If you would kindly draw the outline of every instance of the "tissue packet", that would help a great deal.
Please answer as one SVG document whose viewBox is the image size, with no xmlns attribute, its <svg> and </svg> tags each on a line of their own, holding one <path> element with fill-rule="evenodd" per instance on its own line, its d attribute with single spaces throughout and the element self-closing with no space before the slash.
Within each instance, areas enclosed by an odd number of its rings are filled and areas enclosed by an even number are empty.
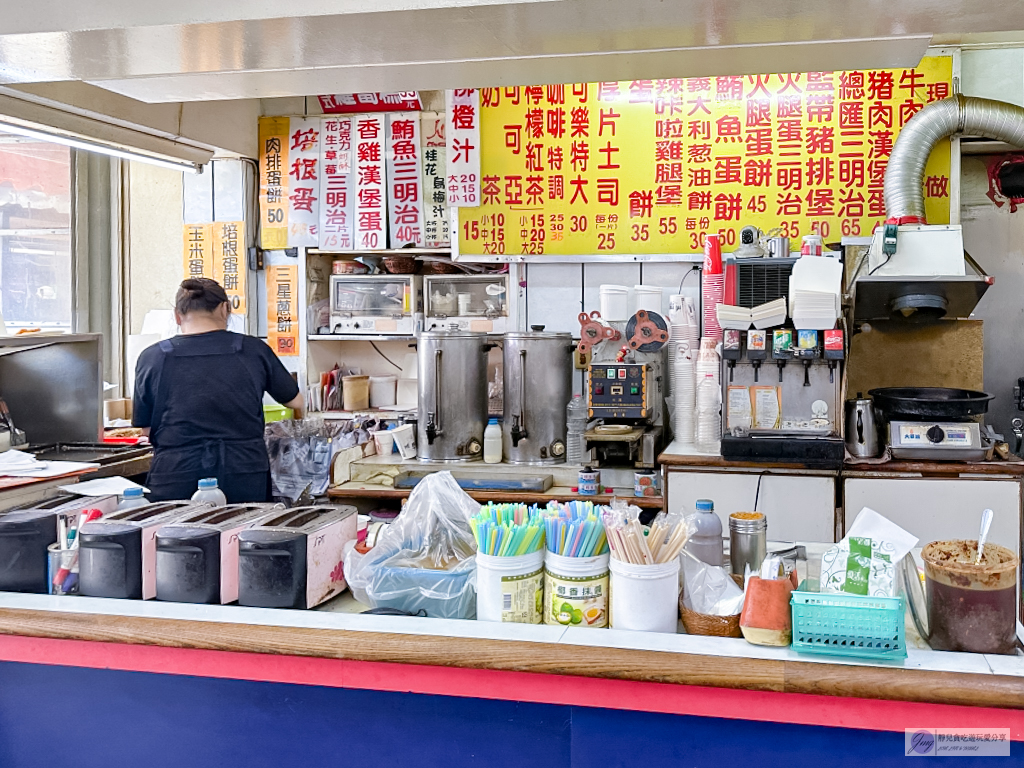
<svg viewBox="0 0 1024 768">
<path fill-rule="evenodd" d="M 896 566 L 918 542 L 917 538 L 872 509 L 865 507 L 860 512 L 843 540 L 826 552 L 822 559 L 820 585 L 820 592 L 841 593 L 887 597 L 895 596 L 897 583 Z"/>
<path fill-rule="evenodd" d="M 885 542 L 861 537 L 848 537 L 824 554 L 822 561 L 820 592 L 826 592 L 878 596 L 893 596 L 895 592 L 896 575 L 895 564 L 891 559 L 892 547 Z"/>
</svg>

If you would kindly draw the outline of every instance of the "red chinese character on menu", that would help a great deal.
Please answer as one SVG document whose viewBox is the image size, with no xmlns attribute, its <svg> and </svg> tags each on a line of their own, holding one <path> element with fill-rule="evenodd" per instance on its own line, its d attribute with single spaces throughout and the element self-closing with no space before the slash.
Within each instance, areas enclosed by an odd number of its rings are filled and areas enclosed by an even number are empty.
<svg viewBox="0 0 1024 768">
<path fill-rule="evenodd" d="M 535 105 L 541 103 L 544 97 L 544 91 L 543 86 L 526 86 L 524 89 L 524 93 L 527 104 L 531 103 Z"/>
<path fill-rule="evenodd" d="M 893 95 L 894 81 L 892 72 L 884 71 L 870 71 L 868 74 L 868 90 L 867 99 L 872 100 L 878 99 L 885 100 L 892 99 Z"/>
<path fill-rule="evenodd" d="M 619 199 L 619 180 L 616 178 L 605 178 L 603 179 L 598 179 L 596 183 L 597 191 L 597 199 L 598 203 L 606 204 L 617 207 Z"/>
<path fill-rule="evenodd" d="M 743 84 L 742 77 L 738 76 L 725 76 L 715 78 L 716 92 L 716 101 L 740 101 L 743 97 Z"/>
<path fill-rule="evenodd" d="M 791 192 L 777 194 L 777 207 L 776 216 L 797 216 L 801 215 L 803 202 L 799 196 Z"/>
<path fill-rule="evenodd" d="M 381 157 L 380 146 L 379 142 L 367 142 L 358 144 L 357 153 L 358 162 L 364 162 L 375 163 L 380 161 Z"/>
<path fill-rule="evenodd" d="M 546 100 L 548 104 L 555 105 L 560 105 L 565 103 L 565 85 L 546 85 Z"/>
<path fill-rule="evenodd" d="M 928 176 L 925 181 L 925 192 L 928 197 L 936 198 L 949 197 L 949 178 L 945 176 Z"/>
<path fill-rule="evenodd" d="M 712 192 L 690 192 L 688 195 L 688 210 L 710 210 L 712 205 Z"/>
<path fill-rule="evenodd" d="M 291 138 L 291 150 L 308 151 L 316 147 L 319 132 L 313 129 L 299 130 L 294 133 Z"/>
<path fill-rule="evenodd" d="M 716 184 L 740 183 L 742 174 L 741 159 L 739 156 L 727 156 L 719 158 L 715 166 L 715 180 Z"/>
<path fill-rule="evenodd" d="M 560 200 L 564 199 L 564 177 L 561 175 L 553 175 L 548 177 L 548 199 L 553 200 Z"/>
<path fill-rule="evenodd" d="M 839 126 L 841 130 L 863 130 L 864 126 L 863 103 L 859 101 L 842 101 L 839 105 Z"/>
<path fill-rule="evenodd" d="M 649 80 L 635 80 L 630 83 L 629 90 L 629 103 L 649 103 L 653 102 L 653 81 Z"/>
<path fill-rule="evenodd" d="M 619 86 L 618 82 L 600 82 L 598 85 L 598 101 L 611 102 L 618 101 L 620 97 Z"/>
<path fill-rule="evenodd" d="M 298 180 L 317 180 L 317 158 L 302 158 L 300 157 L 293 162 L 290 172 L 290 176 Z"/>
<path fill-rule="evenodd" d="M 563 148 L 556 146 L 554 147 L 549 147 L 547 151 L 547 157 L 548 165 L 551 170 L 562 170 L 563 164 Z"/>
<path fill-rule="evenodd" d="M 746 146 L 745 155 L 749 157 L 758 156 L 771 155 L 773 150 L 772 133 L 771 128 L 756 128 L 748 131 L 745 138 Z"/>
<path fill-rule="evenodd" d="M 360 139 L 364 141 L 378 139 L 381 125 L 381 121 L 370 118 L 358 121 L 357 129 Z"/>
<path fill-rule="evenodd" d="M 682 201 L 682 187 L 678 184 L 666 184 L 658 186 L 655 192 L 656 195 L 655 204 L 659 206 L 669 206 L 676 207 L 681 205 Z"/>
<path fill-rule="evenodd" d="M 770 186 L 772 177 L 772 161 L 769 159 L 765 160 L 749 160 L 744 163 L 744 172 L 743 185 L 756 187 L 763 186 Z"/>
<path fill-rule="evenodd" d="M 891 154 L 893 146 L 892 131 L 869 131 L 871 149 L 868 157 L 875 158 L 887 157 Z"/>
<path fill-rule="evenodd" d="M 461 162 L 469 164 L 472 151 L 476 149 L 475 145 L 472 145 L 468 139 L 464 139 L 453 138 L 452 148 L 454 152 L 453 162 L 457 163 Z"/>
<path fill-rule="evenodd" d="M 724 115 L 716 120 L 717 135 L 715 139 L 716 143 L 724 142 L 738 142 L 741 140 L 742 128 L 741 122 L 738 117 L 731 115 Z"/>
<path fill-rule="evenodd" d="M 571 110 L 570 117 L 570 138 L 583 137 L 589 137 L 589 108 L 585 107 L 576 107 Z"/>
<path fill-rule="evenodd" d="M 757 75 L 755 76 L 748 76 L 747 81 L 753 85 L 750 91 L 746 94 L 746 99 L 757 99 L 760 95 L 766 99 L 770 99 L 772 94 L 767 90 L 768 75 Z"/>
<path fill-rule="evenodd" d="M 865 83 L 864 73 L 859 71 L 851 71 L 849 72 L 841 72 L 839 76 L 839 98 L 842 100 L 863 100 Z"/>
<path fill-rule="evenodd" d="M 611 136 L 615 136 L 616 132 L 616 120 L 621 117 L 621 114 L 617 113 L 612 109 L 605 110 L 600 110 L 599 136 L 603 136 L 606 128 L 608 128 Z"/>
<path fill-rule="evenodd" d="M 362 165 L 357 168 L 358 178 L 358 183 L 362 186 L 379 185 L 383 183 L 381 173 L 381 169 L 379 165 Z"/>
<path fill-rule="evenodd" d="M 588 163 L 590 155 L 589 144 L 583 141 L 573 141 L 571 147 L 571 152 L 570 161 L 574 170 L 581 173 L 587 171 Z"/>
<path fill-rule="evenodd" d="M 312 205 L 317 199 L 313 194 L 312 188 L 301 187 L 295 189 L 293 193 L 289 196 L 293 209 L 297 211 L 301 211 L 312 212 Z"/>
<path fill-rule="evenodd" d="M 905 125 L 907 121 L 923 108 L 923 104 L 908 98 L 905 102 L 901 103 L 899 107 L 899 122 L 901 127 Z"/>
<path fill-rule="evenodd" d="M 715 196 L 715 220 L 720 221 L 739 220 L 742 215 L 742 197 L 740 193 L 731 194 L 721 193 Z"/>
<path fill-rule="evenodd" d="M 629 194 L 629 218 L 638 218 L 651 217 L 653 209 L 653 190 L 635 190 Z"/>
<path fill-rule="evenodd" d="M 620 164 L 613 162 L 613 154 L 620 151 L 619 147 L 614 147 L 609 140 L 604 147 L 599 147 L 598 152 L 605 155 L 605 161 L 597 166 L 599 170 L 608 170 L 620 168 Z"/>
<path fill-rule="evenodd" d="M 574 189 L 572 196 L 570 200 L 570 204 L 575 204 L 578 197 L 582 197 L 583 203 L 588 204 L 589 202 L 584 189 L 589 182 L 578 174 L 577 173 L 577 178 L 568 180 L 570 184 Z"/>
<path fill-rule="evenodd" d="M 501 177 L 492 175 L 482 177 L 481 196 L 483 205 L 497 204 L 500 194 L 499 182 Z"/>
<path fill-rule="evenodd" d="M 927 83 L 926 93 L 927 91 L 927 102 L 931 103 L 934 101 L 946 98 L 949 96 L 949 84 L 944 82 Z"/>
<path fill-rule="evenodd" d="M 834 129 L 830 126 L 808 126 L 806 136 L 806 151 L 810 154 L 820 153 L 825 154 L 833 152 L 834 148 Z"/>
<path fill-rule="evenodd" d="M 545 114 L 543 109 L 539 108 L 527 109 L 524 118 L 523 129 L 527 137 L 538 138 L 543 137 L 545 125 Z"/>
<path fill-rule="evenodd" d="M 528 142 L 526 148 L 525 165 L 527 171 L 544 171 L 543 156 L 544 145 L 539 143 Z"/>
<path fill-rule="evenodd" d="M 888 128 L 893 128 L 893 113 L 892 106 L 879 101 L 869 105 L 868 112 L 868 127 L 873 128 L 881 126 Z"/>
<path fill-rule="evenodd" d="M 917 97 L 917 90 L 925 90 L 924 79 L 924 74 L 914 70 L 903 70 L 900 77 L 899 88 L 910 92 L 908 98 L 913 99 Z"/>
<path fill-rule="evenodd" d="M 711 186 L 711 169 L 707 168 L 689 168 L 689 186 L 694 187 L 707 186 Z"/>
<path fill-rule="evenodd" d="M 566 128 L 566 114 L 563 108 L 559 107 L 554 109 L 548 109 L 546 112 L 546 123 L 548 135 L 554 138 L 563 138 Z"/>
<path fill-rule="evenodd" d="M 831 184 L 834 174 L 834 160 L 830 157 L 822 157 L 818 158 L 808 158 L 806 165 L 806 181 L 809 186 L 826 186 Z"/>
<path fill-rule="evenodd" d="M 859 218 L 864 215 L 864 205 L 865 199 L 862 193 L 851 189 L 840 191 L 839 204 L 840 206 L 838 214 L 840 217 Z"/>
<path fill-rule="evenodd" d="M 525 190 L 526 198 L 526 205 L 541 205 L 543 201 L 544 187 L 542 186 L 543 176 L 536 175 L 526 176 L 527 185 Z"/>
<path fill-rule="evenodd" d="M 452 106 L 451 121 L 453 129 L 458 130 L 471 130 L 475 129 L 476 123 L 476 107 L 472 104 L 461 104 L 457 103 Z"/>
<path fill-rule="evenodd" d="M 839 169 L 838 176 L 840 183 L 847 187 L 860 187 L 864 186 L 865 180 L 865 164 L 863 158 L 844 158 L 839 160 Z"/>
<path fill-rule="evenodd" d="M 357 204 L 359 208 L 380 208 L 382 203 L 382 191 L 378 188 L 365 187 L 358 190 L 357 195 Z"/>
</svg>

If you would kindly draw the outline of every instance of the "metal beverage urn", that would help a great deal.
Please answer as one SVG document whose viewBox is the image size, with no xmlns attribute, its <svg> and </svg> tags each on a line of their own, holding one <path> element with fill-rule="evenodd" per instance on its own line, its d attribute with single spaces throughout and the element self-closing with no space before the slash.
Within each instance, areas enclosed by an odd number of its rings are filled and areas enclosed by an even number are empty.
<svg viewBox="0 0 1024 768">
<path fill-rule="evenodd" d="M 417 438 L 419 458 L 428 462 L 463 462 L 483 459 L 483 436 L 488 417 L 487 372 L 488 351 L 495 345 L 487 343 L 484 333 L 451 330 L 423 332 L 418 341 L 418 411 Z"/>
<path fill-rule="evenodd" d="M 519 464 L 546 464 L 563 463 L 566 459 L 566 407 L 572 395 L 572 339 L 569 333 L 543 332 L 544 326 L 532 326 L 533 331 L 506 333 L 504 337 L 503 363 L 504 413 L 502 430 L 503 454 L 508 462 Z"/>
</svg>

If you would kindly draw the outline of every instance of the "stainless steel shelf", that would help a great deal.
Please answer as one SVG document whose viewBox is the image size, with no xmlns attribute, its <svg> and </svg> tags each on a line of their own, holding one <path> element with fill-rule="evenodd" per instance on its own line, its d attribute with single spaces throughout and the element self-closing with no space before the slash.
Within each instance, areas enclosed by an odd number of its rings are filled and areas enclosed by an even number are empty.
<svg viewBox="0 0 1024 768">
<path fill-rule="evenodd" d="M 308 334 L 307 339 L 311 341 L 373 341 L 377 342 L 384 341 L 406 341 L 415 340 L 416 337 L 412 335 L 375 335 L 353 334 Z"/>
</svg>

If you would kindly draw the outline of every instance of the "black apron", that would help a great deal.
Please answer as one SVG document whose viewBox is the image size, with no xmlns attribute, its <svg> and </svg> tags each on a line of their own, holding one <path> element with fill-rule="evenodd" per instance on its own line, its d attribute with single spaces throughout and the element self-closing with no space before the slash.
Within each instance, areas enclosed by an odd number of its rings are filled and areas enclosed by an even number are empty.
<svg viewBox="0 0 1024 768">
<path fill-rule="evenodd" d="M 242 360 L 242 336 L 232 340 L 230 354 L 193 353 L 176 347 L 168 340 L 160 341 L 160 347 L 165 354 L 153 410 L 151 432 L 154 442 L 154 455 L 147 480 L 150 501 L 189 499 L 197 491 L 199 479 L 216 478 L 229 503 L 249 503 L 270 501 L 271 497 L 271 480 L 268 455 L 263 438 L 211 439 L 197 431 L 194 445 L 180 446 L 159 446 L 159 430 L 168 402 L 168 396 L 174 387 L 174 409 L 194 410 L 190 398 L 208 378 L 211 365 L 217 365 L 219 381 L 249 382 L 253 376 Z M 225 391 L 224 396 L 230 397 L 238 393 Z"/>
</svg>

